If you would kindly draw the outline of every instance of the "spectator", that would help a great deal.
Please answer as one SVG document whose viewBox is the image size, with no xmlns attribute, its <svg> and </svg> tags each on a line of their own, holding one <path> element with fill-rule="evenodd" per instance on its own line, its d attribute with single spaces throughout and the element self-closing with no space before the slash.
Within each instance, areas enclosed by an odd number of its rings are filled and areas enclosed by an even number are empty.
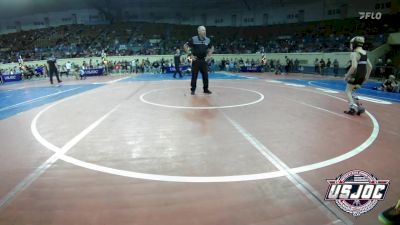
<svg viewBox="0 0 400 225">
<path fill-rule="evenodd" d="M 335 59 L 333 63 L 333 68 L 334 76 L 336 77 L 338 75 L 339 67 L 339 63 L 337 59 Z"/>
<path fill-rule="evenodd" d="M 321 58 L 320 63 L 320 74 L 323 75 L 324 75 L 325 69 L 326 64 L 325 63 L 324 59 Z"/>
<path fill-rule="evenodd" d="M 399 91 L 399 84 L 396 80 L 394 75 L 389 75 L 389 78 L 383 82 L 382 87 L 381 86 L 380 90 L 383 90 L 387 92 L 393 92 L 398 93 Z"/>
<path fill-rule="evenodd" d="M 316 58 L 314 62 L 314 72 L 317 74 L 321 73 L 320 72 L 320 64 L 318 60 L 318 58 Z"/>
<path fill-rule="evenodd" d="M 65 65 L 66 71 L 66 73 L 67 79 L 69 75 L 71 70 L 72 65 L 69 60 Z"/>
<path fill-rule="evenodd" d="M 280 62 L 280 60 L 277 60 L 275 68 L 275 75 L 281 75 L 282 70 Z"/>
<path fill-rule="evenodd" d="M 85 70 L 86 67 L 84 66 L 82 66 L 79 71 L 80 80 L 85 79 L 86 79 Z"/>
<path fill-rule="evenodd" d="M 328 58 L 328 62 L 327 60 L 326 66 L 328 73 L 330 72 L 331 62 L 330 58 Z"/>
<path fill-rule="evenodd" d="M 137 73 L 136 61 L 134 58 L 131 62 L 131 71 L 129 72 L 133 73 Z"/>
<path fill-rule="evenodd" d="M 286 55 L 285 57 L 285 64 L 286 62 L 285 67 L 285 74 L 288 74 L 289 73 L 290 61 L 288 57 Z"/>
<path fill-rule="evenodd" d="M 176 78 L 176 74 L 178 73 L 180 78 L 182 78 L 182 74 L 180 69 L 181 61 L 181 53 L 179 48 L 177 48 L 174 56 L 174 66 L 175 70 L 173 76 L 173 78 Z"/>
<path fill-rule="evenodd" d="M 387 63 L 386 63 L 384 71 L 385 74 L 385 78 L 388 79 L 390 75 L 394 74 L 394 71 L 395 67 L 391 60 L 392 59 L 387 59 Z"/>
<path fill-rule="evenodd" d="M 3 70 L 0 69 L 0 84 L 4 84 L 3 78 L 2 73 L 3 75 Z"/>
<path fill-rule="evenodd" d="M 382 58 L 378 58 L 378 60 L 376 64 L 375 71 L 374 75 L 376 75 L 374 76 L 380 78 L 385 74 L 385 70 Z"/>
<path fill-rule="evenodd" d="M 161 69 L 160 64 L 158 61 L 154 61 L 152 65 L 152 70 L 154 71 L 151 71 L 155 74 L 159 74 L 161 73 Z"/>
</svg>

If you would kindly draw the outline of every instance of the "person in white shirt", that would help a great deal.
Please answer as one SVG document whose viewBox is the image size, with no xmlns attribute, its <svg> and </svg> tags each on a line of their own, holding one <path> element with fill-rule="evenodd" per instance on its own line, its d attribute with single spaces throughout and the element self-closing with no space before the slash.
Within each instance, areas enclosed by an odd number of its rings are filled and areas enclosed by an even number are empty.
<svg viewBox="0 0 400 225">
<path fill-rule="evenodd" d="M 66 76 L 68 77 L 72 67 L 72 65 L 69 60 L 65 65 L 66 71 Z"/>
<path fill-rule="evenodd" d="M 21 68 L 24 64 L 24 59 L 23 61 L 21 54 L 18 58 L 19 67 Z"/>
</svg>

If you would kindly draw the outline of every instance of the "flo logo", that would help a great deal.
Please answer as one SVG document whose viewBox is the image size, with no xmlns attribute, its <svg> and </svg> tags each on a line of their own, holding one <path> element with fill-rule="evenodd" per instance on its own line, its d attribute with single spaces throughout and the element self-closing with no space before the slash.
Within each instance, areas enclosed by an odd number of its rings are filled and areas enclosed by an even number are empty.
<svg viewBox="0 0 400 225">
<path fill-rule="evenodd" d="M 360 18 L 361 19 L 373 19 L 380 20 L 382 16 L 382 13 L 380 12 L 359 12 Z"/>
<path fill-rule="evenodd" d="M 386 194 L 389 186 L 389 180 L 379 180 L 371 174 L 361 170 L 353 170 L 339 176 L 333 180 L 326 180 L 329 184 L 325 199 L 327 201 L 335 201 L 338 207 L 354 216 L 358 216 L 373 209 L 380 200 L 384 200 Z"/>
</svg>

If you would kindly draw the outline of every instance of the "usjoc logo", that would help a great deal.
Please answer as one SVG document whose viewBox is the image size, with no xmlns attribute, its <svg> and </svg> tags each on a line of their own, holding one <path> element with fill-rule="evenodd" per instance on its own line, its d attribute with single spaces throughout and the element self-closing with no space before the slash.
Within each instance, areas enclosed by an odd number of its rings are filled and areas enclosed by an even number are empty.
<svg viewBox="0 0 400 225">
<path fill-rule="evenodd" d="M 361 170 L 353 170 L 339 176 L 335 179 L 328 179 L 327 181 L 329 185 L 325 198 L 326 201 L 335 201 L 338 207 L 354 216 L 358 216 L 373 209 L 380 200 L 384 200 L 386 194 L 389 186 L 389 180 L 379 180 L 371 174 Z"/>
<path fill-rule="evenodd" d="M 380 20 L 382 16 L 382 13 L 380 12 L 359 12 L 360 18 L 361 19 L 373 19 Z"/>
</svg>

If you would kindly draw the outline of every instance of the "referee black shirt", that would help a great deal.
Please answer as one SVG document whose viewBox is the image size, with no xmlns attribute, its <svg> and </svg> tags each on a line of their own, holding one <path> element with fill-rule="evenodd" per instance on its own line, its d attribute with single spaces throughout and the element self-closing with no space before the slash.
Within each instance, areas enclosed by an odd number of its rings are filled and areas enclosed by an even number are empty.
<svg viewBox="0 0 400 225">
<path fill-rule="evenodd" d="M 174 62 L 175 66 L 179 66 L 181 62 L 181 54 L 179 53 L 180 54 L 175 54 L 174 57 Z"/>
<path fill-rule="evenodd" d="M 49 66 L 49 70 L 55 70 L 53 71 L 57 70 L 56 63 L 56 59 L 55 57 L 51 57 L 49 58 L 48 58 L 47 62 Z"/>
<path fill-rule="evenodd" d="M 206 37 L 203 39 L 202 39 L 198 36 L 194 36 L 188 41 L 188 45 L 191 49 L 192 54 L 199 59 L 203 59 L 207 56 L 208 50 L 209 48 L 210 50 L 213 46 L 213 45 L 210 39 L 211 38 Z"/>
</svg>

